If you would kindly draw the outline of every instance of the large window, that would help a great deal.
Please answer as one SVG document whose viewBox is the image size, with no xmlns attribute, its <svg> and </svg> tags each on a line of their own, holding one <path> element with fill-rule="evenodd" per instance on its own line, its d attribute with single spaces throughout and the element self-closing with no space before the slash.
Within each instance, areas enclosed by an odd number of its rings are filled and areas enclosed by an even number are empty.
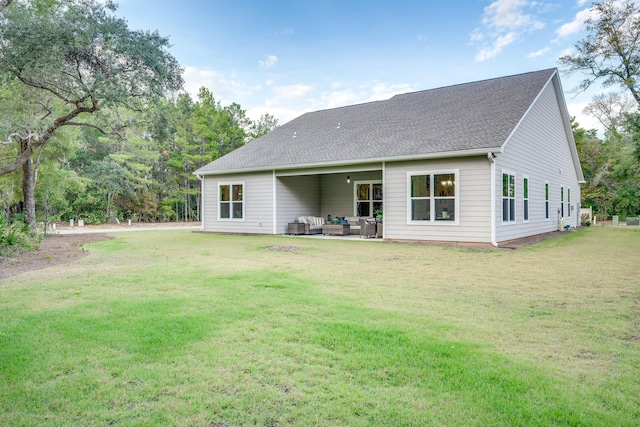
<svg viewBox="0 0 640 427">
<path fill-rule="evenodd" d="M 549 219 L 549 184 L 547 183 L 545 183 L 545 219 Z"/>
<path fill-rule="evenodd" d="M 369 182 L 355 182 L 355 214 L 360 217 L 382 216 L 383 201 L 382 183 L 379 181 L 373 181 Z"/>
<path fill-rule="evenodd" d="M 529 222 L 529 179 L 526 175 L 523 178 L 523 221 L 527 222 L 528 220 Z"/>
<path fill-rule="evenodd" d="M 457 197 L 456 188 L 456 172 L 430 173 L 410 173 L 408 177 L 410 186 L 409 191 L 409 221 L 448 222 L 456 222 L 456 216 Z"/>
<path fill-rule="evenodd" d="M 219 219 L 240 220 L 244 219 L 243 183 L 232 183 L 226 184 L 219 184 Z"/>
<path fill-rule="evenodd" d="M 502 218 L 503 222 L 515 222 L 515 175 L 508 173 L 502 173 Z"/>
</svg>

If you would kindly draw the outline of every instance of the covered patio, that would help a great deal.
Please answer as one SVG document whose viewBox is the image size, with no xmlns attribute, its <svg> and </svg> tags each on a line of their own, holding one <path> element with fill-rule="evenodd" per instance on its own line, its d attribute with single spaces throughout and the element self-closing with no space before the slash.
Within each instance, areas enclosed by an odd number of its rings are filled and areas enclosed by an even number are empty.
<svg viewBox="0 0 640 427">
<path fill-rule="evenodd" d="M 383 173 L 381 165 L 370 166 L 374 170 L 356 170 L 343 168 L 339 170 L 291 171 L 276 174 L 275 208 L 278 227 L 278 231 L 283 234 L 288 234 L 288 224 L 295 221 L 300 217 L 312 217 L 323 218 L 326 223 L 336 218 L 357 218 L 378 217 L 382 220 L 384 213 Z"/>
</svg>

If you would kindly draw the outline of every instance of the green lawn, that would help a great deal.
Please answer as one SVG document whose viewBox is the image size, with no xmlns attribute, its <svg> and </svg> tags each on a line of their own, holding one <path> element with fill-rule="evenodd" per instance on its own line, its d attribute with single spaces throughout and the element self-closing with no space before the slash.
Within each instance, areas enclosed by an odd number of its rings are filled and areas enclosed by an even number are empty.
<svg viewBox="0 0 640 427">
<path fill-rule="evenodd" d="M 639 426 L 640 422 L 640 229 L 593 227 L 515 251 L 474 250 L 432 246 L 293 238 L 206 235 L 184 231 L 151 231 L 113 235 L 117 239 L 88 246 L 92 254 L 75 263 L 19 275 L 0 282 L 0 426 L 117 425 L 262 426 L 521 425 Z M 274 246 L 299 246 L 295 252 L 265 250 Z"/>
</svg>

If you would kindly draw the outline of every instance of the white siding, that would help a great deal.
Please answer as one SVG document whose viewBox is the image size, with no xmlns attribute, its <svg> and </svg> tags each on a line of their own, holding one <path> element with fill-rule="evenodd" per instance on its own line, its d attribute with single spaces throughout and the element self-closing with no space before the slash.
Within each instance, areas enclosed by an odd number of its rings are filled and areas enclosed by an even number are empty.
<svg viewBox="0 0 640 427">
<path fill-rule="evenodd" d="M 271 172 L 263 173 L 242 174 L 218 176 L 205 176 L 204 214 L 203 231 L 214 232 L 272 234 L 273 230 L 273 177 Z M 244 182 L 243 194 L 245 214 L 243 220 L 218 220 L 218 183 L 239 183 Z"/>
<path fill-rule="evenodd" d="M 504 152 L 496 157 L 496 238 L 497 242 L 558 230 L 558 209 L 560 205 L 560 187 L 565 187 L 565 225 L 569 220 L 575 227 L 579 211 L 580 191 L 578 179 L 560 113 L 558 100 L 553 85 L 549 84 L 535 103 L 505 147 Z M 516 223 L 502 223 L 502 174 L 504 170 L 516 175 Z M 529 176 L 529 222 L 523 222 L 523 176 Z M 545 182 L 549 182 L 549 219 L 545 220 Z M 567 213 L 566 200 L 566 188 L 571 188 L 571 202 L 574 207 L 570 218 Z"/>
<path fill-rule="evenodd" d="M 384 188 L 385 194 L 384 234 L 387 239 L 475 242 L 490 243 L 490 163 L 486 157 L 474 157 L 439 160 L 386 163 Z M 409 207 L 408 195 L 409 191 L 408 172 L 454 170 L 458 170 L 458 180 L 456 187 L 458 201 L 457 224 L 439 222 L 419 224 L 409 223 L 407 219 Z"/>
<path fill-rule="evenodd" d="M 320 175 L 305 175 L 303 176 L 294 176 L 278 177 L 276 180 L 277 217 L 276 234 L 283 234 L 287 232 L 287 224 L 294 221 L 299 216 L 320 216 Z"/>
</svg>

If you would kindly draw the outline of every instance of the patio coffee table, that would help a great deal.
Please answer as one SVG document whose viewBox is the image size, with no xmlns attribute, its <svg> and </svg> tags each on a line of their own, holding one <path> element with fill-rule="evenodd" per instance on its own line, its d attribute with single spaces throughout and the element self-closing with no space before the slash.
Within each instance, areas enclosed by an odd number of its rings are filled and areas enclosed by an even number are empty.
<svg viewBox="0 0 640 427">
<path fill-rule="evenodd" d="M 323 234 L 334 235 L 348 235 L 350 231 L 350 225 L 348 224 L 325 224 L 323 227 Z"/>
</svg>

